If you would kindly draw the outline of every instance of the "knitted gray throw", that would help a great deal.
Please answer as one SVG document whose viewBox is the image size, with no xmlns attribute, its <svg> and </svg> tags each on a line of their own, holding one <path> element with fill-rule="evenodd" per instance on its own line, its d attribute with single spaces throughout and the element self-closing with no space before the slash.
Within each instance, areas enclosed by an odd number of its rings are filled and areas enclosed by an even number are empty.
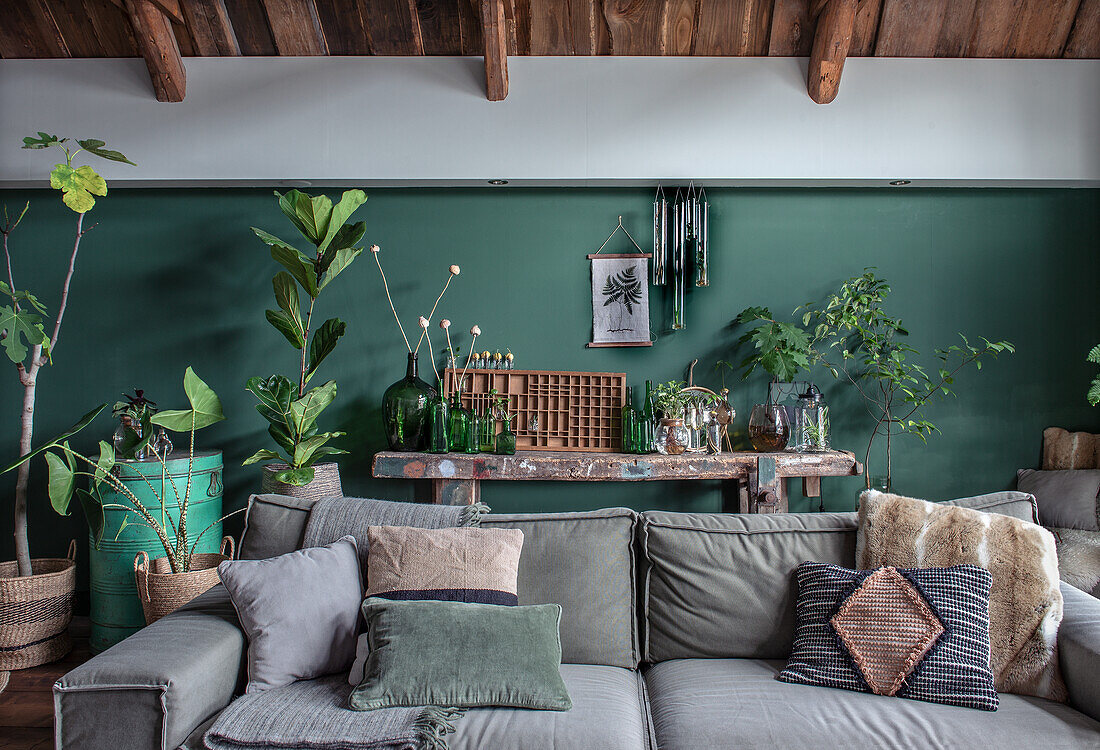
<svg viewBox="0 0 1100 750">
<path fill-rule="evenodd" d="M 446 735 L 454 731 L 454 722 L 466 712 L 462 709 L 431 706 L 390 708 L 361 712 L 347 708 L 351 688 L 344 673 L 239 697 L 219 715 L 203 739 L 209 750 L 251 750 L 255 748 L 326 750 L 448 750 Z M 359 540 L 360 569 L 365 571 L 368 550 L 366 530 L 369 526 L 405 526 L 435 528 L 480 526 L 481 516 L 489 511 L 486 505 L 449 506 L 330 496 L 313 505 L 303 540 L 303 547 L 324 546 L 348 534 Z"/>
<path fill-rule="evenodd" d="M 346 675 L 340 674 L 293 684 L 240 697 L 220 714 L 204 737 L 204 745 L 211 750 L 252 750 L 256 748 L 326 750 L 448 750 L 446 735 L 454 731 L 454 721 L 464 713 L 464 709 L 434 707 L 381 709 L 365 712 L 353 711 L 347 708 L 349 694 L 353 688 L 347 682 Z"/>
</svg>

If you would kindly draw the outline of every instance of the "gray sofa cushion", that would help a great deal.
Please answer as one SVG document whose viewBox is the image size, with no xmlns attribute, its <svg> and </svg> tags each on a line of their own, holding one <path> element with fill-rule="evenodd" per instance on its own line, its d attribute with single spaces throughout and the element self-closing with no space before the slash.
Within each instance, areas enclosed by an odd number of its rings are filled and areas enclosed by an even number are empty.
<svg viewBox="0 0 1100 750">
<path fill-rule="evenodd" d="M 251 496 L 248 504 L 238 558 L 245 560 L 266 559 L 300 549 L 311 509 L 316 500 L 269 494 Z"/>
<path fill-rule="evenodd" d="M 1022 469 L 1017 471 L 1017 486 L 1020 491 L 1030 493 L 1035 496 L 1043 526 L 1067 528 L 1091 531 L 1100 531 L 1100 469 L 1090 470 L 1061 470 L 1039 471 L 1031 469 Z"/>
<path fill-rule="evenodd" d="M 1100 600 L 1063 583 L 1061 589 L 1064 601 L 1064 614 L 1058 635 L 1059 658 L 1063 676 L 1070 694 L 1070 703 L 1100 722 Z"/>
<path fill-rule="evenodd" d="M 520 605 L 555 603 L 562 605 L 563 611 L 560 629 L 564 663 L 598 664 L 622 667 L 636 667 L 639 661 L 636 630 L 636 583 L 633 540 L 639 515 L 628 509 L 617 508 L 588 512 L 504 515 L 490 514 L 482 517 L 482 528 L 503 527 L 521 529 L 525 535 L 517 580 Z"/>
<path fill-rule="evenodd" d="M 821 750 L 825 748 L 907 749 L 960 748 L 1040 748 L 1048 750 L 1100 747 L 1100 723 L 1068 706 L 1038 698 L 1004 694 L 998 711 L 990 712 L 833 689 L 783 683 L 774 679 L 783 662 L 746 659 L 692 659 L 665 662 L 649 668 L 645 674 L 657 746 L 662 750 L 748 748 L 796 750 Z"/>
<path fill-rule="evenodd" d="M 448 737 L 451 750 L 645 750 L 651 749 L 650 727 L 644 693 L 644 685 L 639 674 L 632 670 L 604 665 L 562 664 L 561 674 L 573 702 L 573 708 L 566 712 L 513 709 L 471 709 L 456 724 L 456 732 Z"/>
<path fill-rule="evenodd" d="M 641 542 L 645 563 L 642 603 L 645 615 L 642 625 L 643 658 L 647 663 L 680 658 L 788 658 L 793 640 L 796 591 L 792 573 L 802 561 L 824 562 L 851 568 L 855 564 L 856 513 L 735 515 L 677 513 L 646 510 L 641 517 Z M 950 504 L 1032 520 L 1037 518 L 1033 496 L 1011 491 L 951 500 Z"/>
</svg>

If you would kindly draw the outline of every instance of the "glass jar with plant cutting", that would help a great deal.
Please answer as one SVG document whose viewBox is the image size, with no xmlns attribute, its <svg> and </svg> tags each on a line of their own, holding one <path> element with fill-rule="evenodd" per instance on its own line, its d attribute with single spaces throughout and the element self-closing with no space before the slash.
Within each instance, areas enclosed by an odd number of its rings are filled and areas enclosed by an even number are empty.
<svg viewBox="0 0 1100 750">
<path fill-rule="evenodd" d="M 655 435 L 655 449 L 663 455 L 680 455 L 686 451 L 688 444 L 688 433 L 684 423 L 684 414 L 690 397 L 684 390 L 686 384 L 681 381 L 670 381 L 656 385 L 653 395 L 654 404 L 661 416 Z"/>
</svg>

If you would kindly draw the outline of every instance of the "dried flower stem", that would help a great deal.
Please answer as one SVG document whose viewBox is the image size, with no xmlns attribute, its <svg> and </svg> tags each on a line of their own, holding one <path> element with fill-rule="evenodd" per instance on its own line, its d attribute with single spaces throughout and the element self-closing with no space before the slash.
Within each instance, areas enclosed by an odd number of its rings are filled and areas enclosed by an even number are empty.
<svg viewBox="0 0 1100 750">
<path fill-rule="evenodd" d="M 441 379 L 434 359 L 434 354 L 431 343 L 430 336 L 427 332 L 427 328 L 424 328 L 422 334 L 422 338 L 426 338 L 429 351 L 431 365 L 438 383 Z"/>
<path fill-rule="evenodd" d="M 461 376 L 464 382 L 467 369 L 472 359 L 473 354 L 475 350 L 477 335 L 473 335 L 471 342 L 466 364 L 463 368 Z"/>
<path fill-rule="evenodd" d="M 385 275 L 378 257 L 378 252 L 373 252 L 376 262 L 383 280 L 386 296 L 396 321 L 409 353 L 413 353 L 413 350 L 405 333 L 402 326 L 392 300 Z"/>
<path fill-rule="evenodd" d="M 454 274 L 450 273 L 441 292 L 437 298 L 427 318 L 430 323 L 441 299 L 444 295 L 448 288 L 451 280 L 454 276 Z M 425 336 L 427 331 L 426 327 L 422 332 L 421 336 L 414 353 L 418 352 L 419 347 Z"/>
</svg>

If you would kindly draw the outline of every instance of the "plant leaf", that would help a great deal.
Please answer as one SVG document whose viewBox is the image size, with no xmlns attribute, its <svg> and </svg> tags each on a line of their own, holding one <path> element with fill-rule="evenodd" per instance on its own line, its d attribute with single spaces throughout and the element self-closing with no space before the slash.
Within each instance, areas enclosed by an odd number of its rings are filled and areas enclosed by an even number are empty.
<svg viewBox="0 0 1100 750">
<path fill-rule="evenodd" d="M 301 327 L 300 319 L 293 318 L 283 311 L 265 310 L 265 316 L 269 323 L 285 336 L 288 342 L 297 349 L 302 349 L 305 345 L 304 338 L 304 331 Z"/>
<path fill-rule="evenodd" d="M 27 357 L 28 347 L 39 344 L 48 345 L 49 339 L 43 327 L 41 316 L 24 310 L 17 311 L 11 306 L 5 305 L 0 307 L 0 330 L 7 331 L 2 343 L 10 360 L 15 363 L 21 363 Z"/>
<path fill-rule="evenodd" d="M 56 136 L 39 131 L 37 134 L 38 138 L 32 137 L 24 137 L 22 149 L 43 149 L 55 144 L 59 144 L 64 142 L 69 139 L 60 139 Z"/>
<path fill-rule="evenodd" d="M 343 192 L 339 202 L 333 207 L 329 201 L 328 215 L 322 239 L 318 244 L 318 254 L 324 254 L 334 239 L 343 228 L 346 222 L 356 210 L 366 202 L 367 196 L 362 190 L 354 189 Z"/>
<path fill-rule="evenodd" d="M 0 475 L 9 472 L 42 452 L 61 445 L 66 439 L 79 432 L 87 426 L 106 408 L 108 404 L 102 404 L 83 416 L 77 423 L 53 439 L 41 445 L 27 454 L 17 459 L 1 470 Z"/>
<path fill-rule="evenodd" d="M 138 166 L 119 152 L 103 148 L 106 145 L 104 141 L 96 139 L 89 139 L 87 140 L 76 140 L 83 150 L 97 156 L 112 161 L 129 164 L 133 166 Z"/>
<path fill-rule="evenodd" d="M 76 213 L 85 213 L 95 206 L 95 196 L 105 196 L 107 192 L 107 186 L 105 180 L 95 172 L 93 168 L 87 165 L 74 168 L 66 164 L 56 164 L 50 175 L 50 184 L 52 188 L 63 190 L 63 202 Z"/>
<path fill-rule="evenodd" d="M 363 252 L 362 248 L 341 248 L 334 251 L 331 251 L 324 256 L 327 261 L 325 268 L 324 274 L 318 287 L 318 291 L 324 288 L 330 283 L 358 257 Z"/>
<path fill-rule="evenodd" d="M 115 453 L 112 445 L 101 440 L 99 443 L 100 454 L 97 463 L 95 472 L 94 481 L 97 487 L 104 481 L 115 464 Z"/>
<path fill-rule="evenodd" d="M 105 521 L 103 508 L 100 499 L 84 488 L 77 488 L 76 493 L 81 505 L 91 532 L 93 536 L 94 546 L 98 550 L 102 541 Z"/>
<path fill-rule="evenodd" d="M 313 389 L 300 398 L 290 403 L 290 413 L 298 433 L 302 437 L 309 437 L 305 433 L 314 423 L 322 411 L 335 399 L 337 388 L 335 380 L 330 380 L 323 385 Z"/>
<path fill-rule="evenodd" d="M 45 458 L 48 465 L 48 495 L 52 506 L 59 515 L 64 516 L 70 515 L 68 509 L 75 487 L 75 477 L 73 471 L 66 461 L 54 453 L 46 453 Z"/>
<path fill-rule="evenodd" d="M 280 271 L 272 279 L 274 294 L 277 304 L 291 319 L 299 321 L 299 328 L 301 315 L 300 298 L 297 285 L 291 275 L 284 271 Z"/>
<path fill-rule="evenodd" d="M 332 204 L 330 199 L 324 195 L 314 197 L 293 188 L 282 196 L 276 191 L 275 195 L 279 198 L 279 206 L 284 214 L 313 245 L 318 246 L 324 239 L 332 212 Z"/>
<path fill-rule="evenodd" d="M 338 432 L 333 432 L 319 433 L 307 439 L 300 442 L 295 448 L 293 459 L 293 466 L 300 468 L 311 466 L 316 456 L 317 451 L 330 440 L 344 436 L 347 433 Z"/>
<path fill-rule="evenodd" d="M 242 462 L 242 466 L 249 465 L 263 461 L 276 460 L 280 459 L 282 457 L 277 453 L 268 449 L 260 449 Z"/>
<path fill-rule="evenodd" d="M 314 334 L 310 347 L 309 358 L 309 363 L 306 375 L 306 383 L 310 380 L 321 362 L 332 352 L 341 336 L 345 333 L 346 324 L 337 318 L 333 318 L 325 321 Z"/>
<path fill-rule="evenodd" d="M 275 479 L 286 484 L 294 486 L 303 486 L 310 483 L 313 479 L 315 475 L 315 470 L 311 467 L 303 467 L 305 468 L 289 469 L 275 473 Z"/>
<path fill-rule="evenodd" d="M 24 290 L 12 290 L 6 282 L 0 280 L 0 294 L 10 297 L 17 302 L 24 301 L 40 313 L 44 314 L 48 313 L 46 307 L 39 301 L 35 295 L 28 291 Z"/>
<path fill-rule="evenodd" d="M 311 262 L 304 258 L 296 249 L 283 245 L 270 245 L 271 253 L 273 259 L 289 271 L 291 275 L 306 291 L 311 298 L 316 298 L 319 292 L 316 275 Z"/>
<path fill-rule="evenodd" d="M 255 395 L 260 402 L 260 405 L 279 415 L 289 414 L 290 404 L 293 399 L 294 386 L 287 377 L 279 375 L 274 375 L 267 379 L 256 377 L 250 378 L 246 384 L 246 389 Z"/>
<path fill-rule="evenodd" d="M 327 255 L 331 251 L 353 247 L 362 239 L 365 234 L 366 228 L 365 222 L 361 221 L 354 224 L 345 224 L 339 228 L 325 252 Z"/>
<path fill-rule="evenodd" d="M 171 410 L 159 412 L 152 417 L 152 423 L 176 432 L 188 432 L 206 427 L 225 418 L 220 400 L 215 393 L 189 366 L 184 375 L 184 389 L 191 406 L 189 410 Z"/>
</svg>

